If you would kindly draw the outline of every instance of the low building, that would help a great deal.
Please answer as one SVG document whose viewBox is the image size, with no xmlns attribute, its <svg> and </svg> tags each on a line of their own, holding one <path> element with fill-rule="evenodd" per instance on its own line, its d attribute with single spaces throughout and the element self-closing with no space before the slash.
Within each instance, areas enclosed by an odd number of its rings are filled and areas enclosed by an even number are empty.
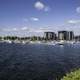
<svg viewBox="0 0 80 80">
<path fill-rule="evenodd" d="M 80 36 L 75 36 L 74 40 L 75 38 L 75 41 L 80 41 Z"/>
</svg>

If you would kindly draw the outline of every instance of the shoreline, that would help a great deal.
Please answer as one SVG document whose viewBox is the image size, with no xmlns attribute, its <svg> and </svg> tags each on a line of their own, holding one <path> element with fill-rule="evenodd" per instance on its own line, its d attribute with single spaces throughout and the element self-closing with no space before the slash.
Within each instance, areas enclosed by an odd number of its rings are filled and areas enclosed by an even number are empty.
<svg viewBox="0 0 80 80">
<path fill-rule="evenodd" d="M 0 41 L 0 43 L 8 43 L 12 44 L 10 43 L 21 44 L 40 44 L 53 45 L 57 45 L 58 43 L 58 45 L 71 44 L 80 44 L 80 41 L 63 41 L 65 40 L 57 41 L 21 41 L 17 40 L 13 41 L 9 40 L 4 40 Z"/>
</svg>

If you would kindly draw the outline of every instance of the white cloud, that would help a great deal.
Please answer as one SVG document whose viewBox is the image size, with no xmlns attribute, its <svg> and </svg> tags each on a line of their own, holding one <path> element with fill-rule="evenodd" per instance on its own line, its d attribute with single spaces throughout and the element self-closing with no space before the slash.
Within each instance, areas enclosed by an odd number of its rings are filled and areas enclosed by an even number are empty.
<svg viewBox="0 0 80 80">
<path fill-rule="evenodd" d="M 29 29 L 26 27 L 22 27 L 21 29 L 22 31 L 27 30 Z"/>
<path fill-rule="evenodd" d="M 10 31 L 10 29 L 6 28 L 1 30 L 3 31 L 7 32 L 5 31 Z"/>
<path fill-rule="evenodd" d="M 40 33 L 42 33 L 46 31 L 45 29 L 41 29 L 39 28 L 35 29 L 33 28 L 29 28 L 29 31 L 28 32 Z"/>
<path fill-rule="evenodd" d="M 32 17 L 28 18 L 24 18 L 23 21 L 26 22 L 35 21 L 39 21 L 39 18 L 35 17 Z"/>
<path fill-rule="evenodd" d="M 18 29 L 17 28 L 13 28 L 12 31 L 18 31 Z"/>
<path fill-rule="evenodd" d="M 35 17 L 31 17 L 30 20 L 35 21 L 39 21 L 39 18 Z"/>
<path fill-rule="evenodd" d="M 44 10 L 42 11 L 48 12 L 50 9 L 50 7 L 39 1 L 37 1 L 34 5 L 34 7 L 38 10 Z"/>
<path fill-rule="evenodd" d="M 46 31 L 50 31 L 49 28 L 44 27 L 46 28 L 32 28 L 24 26 L 25 27 L 17 27 L 13 28 L 7 27 L 9 28 L 6 27 L 1 30 L 2 33 L 5 33 L 2 35 L 11 35 L 15 36 L 13 35 L 20 36 L 26 36 L 29 35 L 27 36 L 32 35 L 39 35 L 37 36 L 42 35 L 44 35 L 42 34 Z M 52 30 L 52 29 L 51 28 L 51 30 Z"/>
<path fill-rule="evenodd" d="M 34 33 L 39 32 L 43 32 L 44 30 L 38 28 L 37 30 L 34 28 L 22 27 L 20 28 L 3 28 L 2 31 L 5 32 L 21 32 L 21 33 L 26 31 L 27 32 L 36 32 Z"/>
<path fill-rule="evenodd" d="M 77 13 L 80 13 L 80 6 L 76 8 Z"/>
<path fill-rule="evenodd" d="M 41 2 L 39 1 L 35 3 L 34 7 L 39 10 L 41 10 L 45 8 L 45 5 Z"/>
<path fill-rule="evenodd" d="M 14 31 L 18 31 L 18 29 L 16 28 L 4 28 L 6 29 L 2 29 L 2 31 L 7 31 L 5 32 Z"/>
<path fill-rule="evenodd" d="M 80 20 L 69 20 L 68 23 L 73 24 L 75 24 L 80 23 Z"/>
<path fill-rule="evenodd" d="M 2 31 L 7 32 L 18 32 L 23 31 L 27 31 L 29 29 L 27 27 L 23 27 L 21 28 L 3 28 Z"/>
</svg>

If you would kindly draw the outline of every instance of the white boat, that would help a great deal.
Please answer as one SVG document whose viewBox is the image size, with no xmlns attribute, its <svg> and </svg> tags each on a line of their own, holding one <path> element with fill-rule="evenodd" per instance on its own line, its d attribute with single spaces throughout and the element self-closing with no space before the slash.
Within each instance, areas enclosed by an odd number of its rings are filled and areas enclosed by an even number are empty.
<svg viewBox="0 0 80 80">
<path fill-rule="evenodd" d="M 16 40 L 14 41 L 12 42 L 17 44 L 18 43 L 22 43 L 18 40 Z"/>
<path fill-rule="evenodd" d="M 58 45 L 63 45 L 67 42 L 62 40 L 55 43 Z"/>
<path fill-rule="evenodd" d="M 47 44 L 51 45 L 56 45 L 56 42 L 52 41 Z"/>
<path fill-rule="evenodd" d="M 67 41 L 68 44 L 75 44 L 77 42 L 73 41 Z"/>
<path fill-rule="evenodd" d="M 4 40 L 4 42 L 8 43 L 12 43 L 12 41 L 8 40 Z"/>
</svg>

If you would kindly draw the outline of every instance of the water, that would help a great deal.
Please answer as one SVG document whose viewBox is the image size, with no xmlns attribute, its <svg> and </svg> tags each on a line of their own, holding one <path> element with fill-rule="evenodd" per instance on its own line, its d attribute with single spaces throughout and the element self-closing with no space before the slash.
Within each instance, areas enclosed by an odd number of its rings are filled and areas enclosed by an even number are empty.
<svg viewBox="0 0 80 80">
<path fill-rule="evenodd" d="M 26 45 L 18 44 L 12 44 L 4 43 L 0 43 L 0 80 L 60 80 L 64 74 L 76 68 L 79 68 L 80 66 L 80 45 L 76 44 L 75 45 L 71 45 L 67 44 L 63 46 L 58 45 L 54 46 L 53 45 L 33 44 L 24 44 Z"/>
</svg>

